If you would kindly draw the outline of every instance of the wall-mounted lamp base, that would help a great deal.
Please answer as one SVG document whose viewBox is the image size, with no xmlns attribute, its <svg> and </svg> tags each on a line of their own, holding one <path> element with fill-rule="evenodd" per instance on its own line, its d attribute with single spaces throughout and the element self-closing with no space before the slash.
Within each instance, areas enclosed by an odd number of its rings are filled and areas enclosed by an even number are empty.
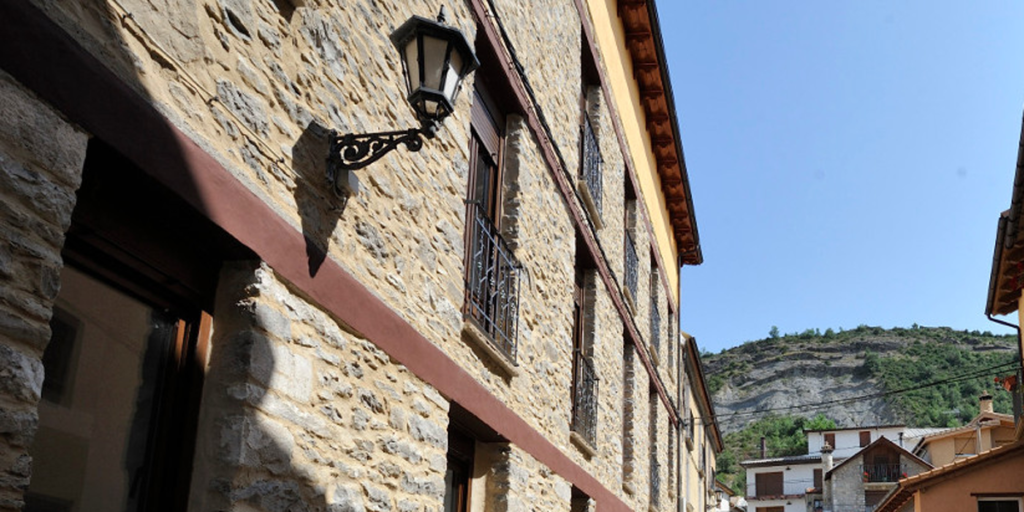
<svg viewBox="0 0 1024 512">
<path fill-rule="evenodd" d="M 357 196 L 361 187 L 360 182 L 355 172 L 345 169 L 335 169 L 332 174 L 330 167 L 328 168 L 328 181 L 332 183 L 335 194 L 341 197 Z"/>
<path fill-rule="evenodd" d="M 335 192 L 340 195 L 356 195 L 359 189 L 359 180 L 352 171 L 360 170 L 378 160 L 401 144 L 411 151 L 416 152 L 422 148 L 424 137 L 432 139 L 436 131 L 436 124 L 428 123 L 421 128 L 365 134 L 348 134 L 340 136 L 334 131 L 330 132 L 330 148 L 327 160 L 327 180 L 333 184 Z"/>
</svg>

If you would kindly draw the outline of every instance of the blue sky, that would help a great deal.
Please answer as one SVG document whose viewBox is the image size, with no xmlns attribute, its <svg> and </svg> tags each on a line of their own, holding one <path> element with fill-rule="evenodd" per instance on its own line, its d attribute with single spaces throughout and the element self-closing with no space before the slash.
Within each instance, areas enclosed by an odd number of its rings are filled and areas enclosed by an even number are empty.
<svg viewBox="0 0 1024 512">
<path fill-rule="evenodd" d="M 921 325 L 1009 332 L 983 317 L 998 214 L 1009 206 L 1024 100 L 1024 2 L 995 0 L 982 2 L 913 1 L 661 0 L 658 6 L 705 262 L 682 270 L 681 326 L 711 352 L 765 336 L 774 324 L 784 333 L 813 328 L 852 328 L 862 324 L 887 327 Z"/>
</svg>

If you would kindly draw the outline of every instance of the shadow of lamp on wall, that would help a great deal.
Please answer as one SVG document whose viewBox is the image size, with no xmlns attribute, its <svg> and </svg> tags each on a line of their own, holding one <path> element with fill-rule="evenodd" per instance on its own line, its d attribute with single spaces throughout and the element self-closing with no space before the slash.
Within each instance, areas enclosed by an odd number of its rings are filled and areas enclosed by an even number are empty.
<svg viewBox="0 0 1024 512">
<path fill-rule="evenodd" d="M 330 148 L 327 160 L 327 178 L 333 185 L 335 193 L 343 197 L 358 193 L 358 180 L 352 172 L 363 168 L 378 160 L 401 144 L 411 151 L 420 151 L 424 138 L 433 138 L 441 122 L 454 111 L 454 105 L 463 79 L 480 64 L 464 35 L 457 29 L 444 24 L 446 16 L 443 6 L 436 21 L 414 15 L 391 34 L 391 39 L 399 52 L 408 90 L 408 100 L 421 123 L 421 127 L 402 130 L 371 133 L 338 135 L 334 130 L 330 134 Z"/>
</svg>

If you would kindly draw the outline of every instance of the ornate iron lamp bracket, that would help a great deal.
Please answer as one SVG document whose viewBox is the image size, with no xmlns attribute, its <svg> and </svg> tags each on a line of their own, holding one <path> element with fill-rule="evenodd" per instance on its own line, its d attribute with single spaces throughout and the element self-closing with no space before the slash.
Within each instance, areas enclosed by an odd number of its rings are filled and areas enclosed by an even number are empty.
<svg viewBox="0 0 1024 512">
<path fill-rule="evenodd" d="M 342 170 L 352 171 L 361 169 L 378 160 L 401 144 L 405 145 L 408 150 L 415 152 L 421 150 L 423 143 L 421 129 L 414 128 L 405 130 L 364 134 L 349 134 L 338 136 L 336 132 L 331 132 L 331 146 L 328 160 L 332 167 Z"/>
<path fill-rule="evenodd" d="M 351 192 L 358 187 L 357 182 L 349 172 L 362 169 L 375 162 L 400 145 L 405 145 L 406 149 L 413 152 L 419 151 L 423 145 L 423 137 L 431 138 L 431 130 L 424 128 L 414 128 L 404 130 L 363 134 L 347 134 L 339 136 L 335 130 L 330 132 L 330 147 L 328 159 L 328 180 L 333 184 L 336 193 L 344 194 L 346 189 Z"/>
</svg>

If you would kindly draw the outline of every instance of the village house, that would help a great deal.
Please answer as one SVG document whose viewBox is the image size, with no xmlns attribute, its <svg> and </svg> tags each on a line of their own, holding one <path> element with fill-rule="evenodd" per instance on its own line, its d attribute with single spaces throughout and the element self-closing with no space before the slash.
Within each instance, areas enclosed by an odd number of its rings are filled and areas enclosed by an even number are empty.
<svg viewBox="0 0 1024 512">
<path fill-rule="evenodd" d="M 703 259 L 655 3 L 623 0 L 465 0 L 445 2 L 350 0 L 16 0 L 0 4 L 0 294 L 0 511 L 187 510 L 300 511 L 705 511 L 717 506 L 713 468 L 722 443 L 694 338 L 679 329 L 680 269 Z"/>
<path fill-rule="evenodd" d="M 808 454 L 792 456 L 750 460 L 740 463 L 746 470 L 748 510 L 752 512 L 809 512 L 867 510 L 878 502 L 904 474 L 915 474 L 931 467 L 904 447 L 905 441 L 912 446 L 911 440 L 904 435 L 909 432 L 919 433 L 917 429 L 907 429 L 902 425 L 879 425 L 803 431 L 807 437 Z M 767 451 L 762 439 L 762 456 Z"/>
<path fill-rule="evenodd" d="M 751 512 L 805 512 L 807 508 L 807 494 L 814 494 L 816 489 L 820 489 L 822 480 L 821 454 L 809 454 L 794 456 L 756 459 L 741 462 L 741 466 L 745 468 L 747 487 L 746 492 L 747 510 Z"/>
<path fill-rule="evenodd" d="M 1015 428 L 1013 415 L 993 412 L 993 396 L 987 393 L 980 397 L 979 402 L 980 413 L 962 427 L 936 430 L 920 437 L 912 448 L 914 454 L 936 467 L 943 466 L 961 458 L 981 453 L 1014 442 Z"/>
<path fill-rule="evenodd" d="M 931 465 L 915 456 L 909 451 L 885 437 L 880 437 L 850 457 L 833 465 L 833 461 L 825 449 L 822 463 L 824 474 L 821 499 L 824 512 L 849 512 L 872 511 L 895 486 L 899 480 L 931 469 Z"/>
<path fill-rule="evenodd" d="M 840 428 L 821 430 L 805 430 L 808 446 L 808 453 L 815 454 L 820 454 L 827 443 L 832 450 L 833 459 L 837 461 L 844 460 L 852 456 L 879 438 L 884 437 L 898 444 L 902 445 L 905 433 L 907 429 L 905 425 L 879 425 L 871 426 Z"/>
</svg>

